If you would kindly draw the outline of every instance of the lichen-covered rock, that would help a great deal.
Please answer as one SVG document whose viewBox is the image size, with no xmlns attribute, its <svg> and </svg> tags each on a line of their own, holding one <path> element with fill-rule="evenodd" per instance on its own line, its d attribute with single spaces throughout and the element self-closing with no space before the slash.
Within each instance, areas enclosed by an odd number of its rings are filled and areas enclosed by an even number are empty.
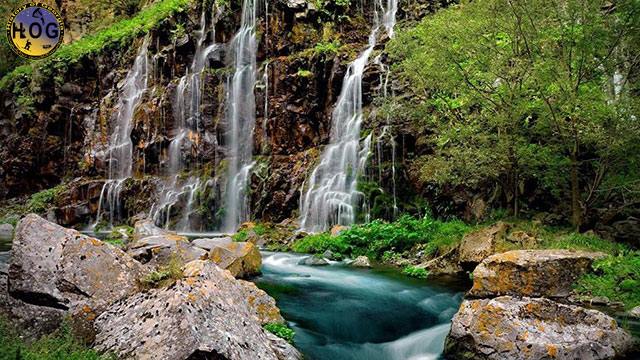
<svg viewBox="0 0 640 360">
<path fill-rule="evenodd" d="M 229 272 L 222 270 L 209 261 L 193 261 L 185 266 L 183 279 L 170 288 L 156 289 L 135 295 L 114 305 L 96 320 L 97 335 L 95 344 L 97 350 L 114 353 L 120 358 L 168 359 L 177 360 L 191 358 L 205 359 L 282 359 L 281 342 L 272 342 L 270 337 L 262 327 L 245 297 L 245 287 L 233 278 Z"/>
<path fill-rule="evenodd" d="M 596 310 L 590 310 L 571 305 L 564 305 L 547 299 L 537 298 L 518 298 L 505 296 L 492 299 L 465 300 L 452 321 L 452 326 L 445 345 L 445 355 L 452 359 L 475 359 L 490 360 L 579 359 L 583 360 L 612 359 L 629 351 L 633 345 L 632 337 L 616 324 L 614 319 Z"/>
<path fill-rule="evenodd" d="M 501 238 L 505 236 L 508 227 L 507 223 L 499 222 L 491 226 L 465 235 L 459 247 L 459 262 L 464 266 L 472 266 L 479 263 L 486 258 L 495 253 L 495 245 Z"/>
<path fill-rule="evenodd" d="M 572 286 L 576 280 L 591 269 L 591 265 L 594 260 L 603 256 L 605 254 L 580 251 L 558 250 L 515 250 L 491 256 L 478 265 L 473 273 L 473 286 L 468 295 L 474 297 L 488 297 L 506 295 L 541 297 L 564 297 L 569 296 L 572 290 Z"/>
<path fill-rule="evenodd" d="M 60 309 L 50 307 L 34 305 L 25 302 L 10 296 L 7 290 L 7 273 L 5 268 L 0 271 L 0 316 L 6 321 L 12 324 L 15 328 L 19 329 L 21 335 L 28 339 L 32 340 L 53 332 L 59 325 L 64 317 L 65 311 Z"/>
<path fill-rule="evenodd" d="M 275 300 L 264 291 L 260 289 L 252 282 L 241 280 L 237 280 L 243 292 L 243 296 L 247 301 L 250 308 L 257 317 L 261 324 L 274 323 L 283 323 L 284 320 L 280 313 L 280 311 L 276 304 Z"/>
<path fill-rule="evenodd" d="M 425 262 L 422 266 L 425 270 L 427 270 L 430 276 L 449 275 L 454 275 L 462 273 L 464 271 L 458 262 L 458 248 L 453 248 L 444 254 L 438 257 Z"/>
<path fill-rule="evenodd" d="M 21 220 L 16 229 L 8 275 L 8 290 L 12 296 L 29 303 L 63 309 L 84 309 L 84 313 L 93 313 L 120 299 L 128 296 L 138 291 L 138 281 L 146 272 L 144 266 L 137 262 L 118 248 L 70 229 L 53 224 L 34 214 L 30 214 Z"/>
<path fill-rule="evenodd" d="M 203 249 L 209 251 L 215 247 L 222 246 L 226 246 L 234 241 L 230 237 L 223 237 L 219 238 L 204 238 L 196 239 L 192 241 L 192 245 Z"/>
<path fill-rule="evenodd" d="M 261 254 L 258 249 L 253 243 L 247 242 L 233 242 L 225 245 L 214 247 L 209 253 L 209 259 L 222 268 L 230 271 L 232 275 L 238 278 L 244 278 L 259 274 L 262 262 Z"/>
<path fill-rule="evenodd" d="M 355 267 L 370 268 L 371 266 L 369 258 L 366 256 L 358 256 L 354 261 L 350 263 L 350 266 Z"/>
<path fill-rule="evenodd" d="M 629 309 L 628 315 L 634 318 L 639 319 L 640 319 L 640 306 L 637 306 L 630 310 Z"/>
<path fill-rule="evenodd" d="M 164 234 L 145 237 L 132 244 L 127 252 L 131 256 L 142 263 L 153 266 L 166 265 L 175 258 L 183 264 L 194 260 L 205 259 L 207 256 L 207 251 L 199 247 L 193 246 L 186 237 L 173 234 Z"/>
</svg>

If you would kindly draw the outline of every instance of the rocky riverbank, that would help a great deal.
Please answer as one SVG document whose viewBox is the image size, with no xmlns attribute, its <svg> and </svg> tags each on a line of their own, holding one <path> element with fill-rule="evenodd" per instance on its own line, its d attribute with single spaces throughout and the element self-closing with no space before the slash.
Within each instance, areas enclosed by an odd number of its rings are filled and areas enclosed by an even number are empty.
<svg viewBox="0 0 640 360">
<path fill-rule="evenodd" d="M 64 322 L 69 323 L 75 335 L 102 352 L 114 354 L 121 358 L 188 359 L 199 358 L 252 359 L 296 359 L 302 357 L 290 344 L 263 329 L 264 324 L 284 323 L 274 300 L 250 282 L 236 279 L 260 272 L 260 255 L 251 244 L 231 243 L 227 241 L 198 241 L 212 246 L 209 252 L 174 234 L 140 223 L 134 235 L 140 238 L 123 249 L 52 223 L 32 214 L 22 219 L 16 228 L 9 265 L 1 272 L 0 314 L 17 327 L 25 337 L 34 338 L 50 333 Z M 140 253 L 151 254 L 151 258 L 140 257 Z"/>
</svg>

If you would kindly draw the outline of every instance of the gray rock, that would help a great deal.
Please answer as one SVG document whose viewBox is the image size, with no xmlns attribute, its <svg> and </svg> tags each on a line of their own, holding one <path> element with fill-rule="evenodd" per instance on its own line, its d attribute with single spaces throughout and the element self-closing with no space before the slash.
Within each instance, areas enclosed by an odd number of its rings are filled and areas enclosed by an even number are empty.
<svg viewBox="0 0 640 360">
<path fill-rule="evenodd" d="M 20 335 L 29 340 L 34 340 L 44 335 L 51 333 L 56 330 L 62 321 L 65 314 L 64 310 L 43 306 L 33 305 L 12 297 L 7 290 L 7 272 L 0 272 L 0 316 L 11 324 L 16 329 L 20 330 Z"/>
<path fill-rule="evenodd" d="M 331 250 L 327 250 L 322 254 L 323 258 L 330 260 L 335 260 L 334 255 L 334 254 Z"/>
<path fill-rule="evenodd" d="M 162 235 L 175 235 L 175 232 L 160 228 L 155 225 L 153 221 L 148 219 L 147 219 L 137 221 L 134 225 L 134 229 L 133 238 L 136 240 L 151 236 Z"/>
<path fill-rule="evenodd" d="M 233 242 L 222 246 L 214 247 L 209 253 L 209 259 L 222 268 L 230 271 L 232 275 L 238 278 L 244 278 L 260 274 L 261 269 L 262 258 L 257 246 L 250 242 Z"/>
<path fill-rule="evenodd" d="M 26 322 L 37 322 L 44 312 L 54 314 L 53 310 L 68 310 L 73 322 L 91 321 L 108 306 L 139 291 L 138 280 L 147 273 L 146 268 L 119 249 L 113 246 L 75 231 L 53 224 L 34 214 L 30 214 L 21 220 L 16 229 L 8 275 L 8 291 L 11 297 L 29 304 L 53 309 L 41 310 L 31 307 L 25 308 L 24 317 Z"/>
<path fill-rule="evenodd" d="M 452 321 L 452 326 L 445 345 L 445 356 L 457 359 L 509 360 L 552 359 L 579 359 L 583 360 L 610 359 L 630 351 L 633 345 L 632 337 L 616 324 L 614 319 L 596 310 L 589 310 L 571 305 L 564 305 L 547 299 L 537 298 L 518 298 L 504 296 L 493 299 L 465 300 Z"/>
<path fill-rule="evenodd" d="M 583 275 L 591 270 L 591 265 L 593 261 L 603 256 L 605 254 L 580 251 L 558 250 L 516 250 L 490 256 L 477 266 L 473 273 L 473 286 L 468 295 L 474 297 L 488 297 L 506 295 L 540 297 L 568 297 L 571 293 L 574 282 Z"/>
<path fill-rule="evenodd" d="M 271 297 L 264 291 L 258 288 L 254 283 L 243 280 L 238 280 L 238 283 L 243 292 L 243 296 L 247 301 L 248 305 L 262 325 L 270 323 L 284 323 L 283 317 L 282 317 L 274 299 Z"/>
<path fill-rule="evenodd" d="M 309 256 L 302 259 L 298 262 L 299 265 L 314 266 L 324 266 L 329 265 L 329 262 L 325 259 L 321 257 L 311 256 Z"/>
<path fill-rule="evenodd" d="M 597 297 L 593 297 L 590 301 L 592 305 L 601 306 L 605 306 L 610 304 L 610 301 L 608 297 L 602 296 L 595 296 Z"/>
<path fill-rule="evenodd" d="M 458 262 L 458 248 L 453 248 L 446 253 L 436 258 L 423 263 L 422 267 L 432 276 L 445 275 L 454 275 L 462 273 L 464 271 Z"/>
<path fill-rule="evenodd" d="M 193 240 L 191 243 L 195 246 L 209 251 L 215 247 L 225 246 L 233 242 L 232 237 L 223 237 L 219 238 L 202 238 Z"/>
<path fill-rule="evenodd" d="M 191 244 L 186 237 L 173 234 L 158 235 L 150 236 L 137 240 L 135 243 L 131 244 L 127 253 L 140 262 L 152 266 L 167 265 L 174 257 L 184 264 L 193 260 L 204 259 L 208 256 L 207 251 Z"/>
<path fill-rule="evenodd" d="M 640 319 L 640 306 L 636 306 L 628 312 L 628 315 L 635 318 Z"/>
<path fill-rule="evenodd" d="M 0 224 L 0 240 L 5 239 L 12 239 L 13 235 L 14 229 L 13 225 L 9 224 Z"/>
<path fill-rule="evenodd" d="M 481 229 L 465 235 L 459 247 L 459 261 L 463 266 L 472 266 L 479 263 L 483 260 L 491 255 L 495 252 L 495 246 L 498 241 L 504 237 L 508 229 L 508 225 L 502 222 L 499 222 L 489 227 Z"/>
<path fill-rule="evenodd" d="M 354 261 L 350 263 L 350 266 L 355 267 L 370 268 L 371 266 L 369 258 L 366 256 L 358 256 Z"/>
<path fill-rule="evenodd" d="M 185 266 L 184 271 L 185 278 L 178 281 L 173 287 L 162 289 L 153 289 L 148 292 L 135 295 L 114 305 L 110 309 L 99 316 L 95 323 L 97 331 L 95 347 L 98 351 L 110 352 L 121 358 L 168 359 L 209 358 L 237 360 L 246 359 L 287 359 L 284 355 L 297 352 L 288 346 L 283 349 L 284 344 L 266 333 L 243 296 L 244 292 L 242 288 L 229 272 L 222 270 L 209 261 L 193 261 Z"/>
</svg>

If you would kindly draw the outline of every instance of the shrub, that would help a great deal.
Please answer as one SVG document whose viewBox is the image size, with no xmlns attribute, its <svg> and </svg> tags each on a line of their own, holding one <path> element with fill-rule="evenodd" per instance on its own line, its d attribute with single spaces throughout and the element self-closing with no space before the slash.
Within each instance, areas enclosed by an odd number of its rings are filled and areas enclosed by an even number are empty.
<svg viewBox="0 0 640 360">
<path fill-rule="evenodd" d="M 264 325 L 264 329 L 285 340 L 293 345 L 294 341 L 295 332 L 285 324 L 279 323 L 269 323 Z"/>
<path fill-rule="evenodd" d="M 176 255 L 172 256 L 167 264 L 159 267 L 156 271 L 151 272 L 140 280 L 142 285 L 147 288 L 159 288 L 171 286 L 177 281 L 183 278 L 182 263 Z"/>
<path fill-rule="evenodd" d="M 550 239 L 543 242 L 543 247 L 547 248 L 560 249 L 585 250 L 590 251 L 599 251 L 614 255 L 625 252 L 629 250 L 628 246 L 620 243 L 616 243 L 608 240 L 602 239 L 596 235 L 573 233 L 555 237 L 551 237 Z"/>
<path fill-rule="evenodd" d="M 50 189 L 43 190 L 39 192 L 32 195 L 27 204 L 27 208 L 29 212 L 42 213 L 47 210 L 55 199 L 64 189 L 64 185 L 60 185 Z"/>
<path fill-rule="evenodd" d="M 640 305 L 640 263 L 640 252 L 636 251 L 612 255 L 597 261 L 593 264 L 594 273 L 587 274 L 578 281 L 576 287 L 576 292 L 583 295 L 598 296 L 604 296 L 608 298 L 612 301 L 622 301 L 627 309 Z"/>
<path fill-rule="evenodd" d="M 403 274 L 412 277 L 424 279 L 428 277 L 428 271 L 423 268 L 421 268 L 413 266 L 408 266 L 403 269 Z"/>
<path fill-rule="evenodd" d="M 0 319 L 0 358 L 5 359 L 46 360 L 98 360 L 115 359 L 115 357 L 108 355 L 102 355 L 95 351 L 84 346 L 75 337 L 67 324 L 63 324 L 61 328 L 52 334 L 43 337 L 32 343 L 26 343 L 14 330 L 10 328 L 5 320 Z"/>
<path fill-rule="evenodd" d="M 328 233 L 311 234 L 293 244 L 292 248 L 294 252 L 305 253 L 322 253 L 327 250 L 329 250 L 335 253 L 346 254 L 350 254 L 350 247 L 341 236 L 332 236 Z"/>
</svg>

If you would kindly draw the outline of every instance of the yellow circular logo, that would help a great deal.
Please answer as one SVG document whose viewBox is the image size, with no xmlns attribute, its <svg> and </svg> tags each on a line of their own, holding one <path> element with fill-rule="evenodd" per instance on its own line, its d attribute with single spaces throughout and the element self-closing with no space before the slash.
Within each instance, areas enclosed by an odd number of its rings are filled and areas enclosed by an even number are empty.
<svg viewBox="0 0 640 360">
<path fill-rule="evenodd" d="M 58 12 L 52 7 L 46 4 L 38 3 L 28 3 L 15 9 L 6 24 L 6 31 L 9 43 L 14 51 L 20 56 L 31 59 L 38 59 L 46 57 L 52 54 L 62 42 L 64 31 L 64 26 L 62 18 Z"/>
</svg>

